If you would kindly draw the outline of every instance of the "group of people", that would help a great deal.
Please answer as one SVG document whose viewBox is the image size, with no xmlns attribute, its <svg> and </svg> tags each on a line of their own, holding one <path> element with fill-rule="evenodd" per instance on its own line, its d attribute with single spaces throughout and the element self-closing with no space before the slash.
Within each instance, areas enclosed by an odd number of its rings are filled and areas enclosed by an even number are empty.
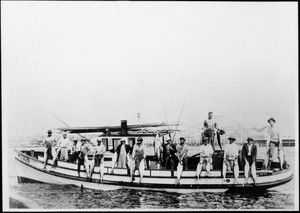
<svg viewBox="0 0 300 213">
<path fill-rule="evenodd" d="M 83 137 L 79 138 L 75 137 L 72 144 L 67 137 L 67 133 L 64 132 L 61 139 L 59 139 L 57 143 L 50 129 L 43 143 L 45 147 L 45 154 L 44 169 L 46 169 L 47 161 L 52 155 L 54 163 L 52 167 L 56 168 L 58 159 L 65 160 L 69 162 L 78 162 L 77 172 L 80 178 L 80 169 L 83 164 L 87 174 L 87 179 L 91 180 L 95 166 L 99 167 L 99 182 L 101 182 L 104 174 L 104 155 L 106 148 L 103 143 L 103 138 L 97 137 L 97 146 L 90 146 L 86 144 L 87 139 Z M 224 181 L 227 181 L 226 176 L 227 171 L 230 170 L 234 172 L 235 183 L 238 183 L 239 169 L 239 161 L 241 157 L 244 168 L 246 181 L 246 185 L 250 176 L 251 176 L 255 185 L 257 179 L 256 170 L 257 147 L 253 143 L 253 139 L 248 136 L 247 142 L 243 145 L 240 158 L 238 146 L 234 142 L 237 140 L 233 137 L 228 138 L 229 143 L 225 147 L 224 152 L 222 174 Z M 142 143 L 143 139 L 139 137 L 133 147 L 129 146 L 126 140 L 121 140 L 120 144 L 115 151 L 115 155 L 112 161 L 112 166 L 111 173 L 113 173 L 115 167 L 122 168 L 126 168 L 130 170 L 131 179 L 134 180 L 134 174 L 137 169 L 139 171 L 140 181 L 142 181 L 146 158 L 145 147 Z M 179 184 L 182 170 L 188 170 L 187 157 L 188 148 L 184 138 L 180 137 L 178 145 L 175 145 L 168 134 L 164 143 L 159 146 L 158 151 L 160 156 L 157 160 L 157 163 L 167 170 L 174 170 L 177 166 L 177 184 Z M 196 176 L 199 181 L 202 170 L 205 169 L 210 174 L 212 163 L 212 156 L 215 151 L 214 142 L 215 133 L 218 129 L 216 123 L 212 118 L 213 114 L 209 112 L 208 119 L 204 121 L 204 127 L 202 132 L 199 162 L 196 171 Z M 267 142 L 266 163 L 267 169 L 270 169 L 271 163 L 274 159 L 275 148 L 278 147 L 278 157 L 282 149 L 282 141 L 278 130 L 275 126 L 275 119 L 271 117 L 268 121 L 270 125 L 267 130 Z M 280 165 L 280 170 L 282 167 L 283 159 L 279 157 Z"/>
</svg>

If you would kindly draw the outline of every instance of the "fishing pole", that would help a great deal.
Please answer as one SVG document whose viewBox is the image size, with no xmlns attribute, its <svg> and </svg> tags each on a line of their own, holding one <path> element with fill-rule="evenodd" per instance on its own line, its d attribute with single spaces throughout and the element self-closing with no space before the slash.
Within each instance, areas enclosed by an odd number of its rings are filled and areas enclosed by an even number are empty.
<svg viewBox="0 0 300 213">
<path fill-rule="evenodd" d="M 180 115 L 177 123 L 175 132 L 173 138 L 173 142 L 174 140 L 178 126 L 179 122 L 181 118 L 182 113 L 185 105 L 188 94 L 188 92 L 187 92 L 184 103 L 182 107 Z"/>
<path fill-rule="evenodd" d="M 63 121 L 55 115 L 52 113 L 51 114 L 65 125 L 68 127 L 71 127 Z M 91 141 L 84 136 L 79 133 L 75 133 L 77 134 L 81 137 L 86 139 L 87 141 L 93 145 L 94 145 Z"/>
</svg>

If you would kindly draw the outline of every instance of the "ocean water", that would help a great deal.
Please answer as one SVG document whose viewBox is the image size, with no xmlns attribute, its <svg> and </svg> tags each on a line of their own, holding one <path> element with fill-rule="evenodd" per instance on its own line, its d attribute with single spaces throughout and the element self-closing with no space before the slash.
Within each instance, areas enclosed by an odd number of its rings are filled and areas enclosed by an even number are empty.
<svg viewBox="0 0 300 213">
<path fill-rule="evenodd" d="M 295 181 L 294 177 L 289 183 L 264 191 L 256 192 L 251 191 L 247 192 L 207 192 L 185 193 L 175 193 L 152 191 L 147 191 L 136 189 L 122 189 L 105 191 L 89 189 L 80 189 L 80 187 L 69 185 L 39 184 L 33 183 L 28 183 L 18 184 L 15 172 L 15 161 L 13 157 L 13 148 L 10 148 L 8 161 L 10 165 L 9 170 L 9 193 L 24 197 L 32 201 L 42 209 L 150 209 L 200 209 L 291 209 L 295 209 Z M 289 163 L 295 172 L 295 147 L 285 147 L 286 159 Z M 263 157 L 265 148 L 259 147 L 258 157 Z M 190 155 L 197 152 L 198 147 L 190 147 Z M 149 148 L 148 153 L 153 151 Z"/>
</svg>

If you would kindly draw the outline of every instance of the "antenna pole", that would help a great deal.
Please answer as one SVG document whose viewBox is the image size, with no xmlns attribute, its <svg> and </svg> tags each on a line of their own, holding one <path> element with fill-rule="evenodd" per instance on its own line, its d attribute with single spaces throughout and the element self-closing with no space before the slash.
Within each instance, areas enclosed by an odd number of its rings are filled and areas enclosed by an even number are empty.
<svg viewBox="0 0 300 213">
<path fill-rule="evenodd" d="M 182 107 L 180 115 L 177 123 L 175 132 L 173 136 L 173 141 L 174 141 L 176 133 L 179 123 L 179 122 L 181 118 L 182 113 L 185 105 L 188 94 L 188 92 L 187 92 L 184 103 Z"/>
</svg>

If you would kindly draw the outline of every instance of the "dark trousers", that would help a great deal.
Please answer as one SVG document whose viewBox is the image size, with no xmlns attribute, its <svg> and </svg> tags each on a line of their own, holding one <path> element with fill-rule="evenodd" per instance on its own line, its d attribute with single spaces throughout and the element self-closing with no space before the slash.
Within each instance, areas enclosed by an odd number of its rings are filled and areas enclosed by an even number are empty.
<svg viewBox="0 0 300 213">
<path fill-rule="evenodd" d="M 207 130 L 204 132 L 204 136 L 208 138 L 208 143 L 210 143 L 211 144 L 214 151 L 215 151 L 214 139 L 215 135 L 214 130 Z"/>
<path fill-rule="evenodd" d="M 76 151 L 74 152 L 73 152 L 69 159 L 70 162 L 76 162 L 76 160 L 77 160 L 80 153 L 80 151 Z"/>
<path fill-rule="evenodd" d="M 84 158 L 78 158 L 78 166 L 77 169 L 79 175 L 80 173 L 80 169 L 81 165 L 84 165 Z"/>
</svg>

